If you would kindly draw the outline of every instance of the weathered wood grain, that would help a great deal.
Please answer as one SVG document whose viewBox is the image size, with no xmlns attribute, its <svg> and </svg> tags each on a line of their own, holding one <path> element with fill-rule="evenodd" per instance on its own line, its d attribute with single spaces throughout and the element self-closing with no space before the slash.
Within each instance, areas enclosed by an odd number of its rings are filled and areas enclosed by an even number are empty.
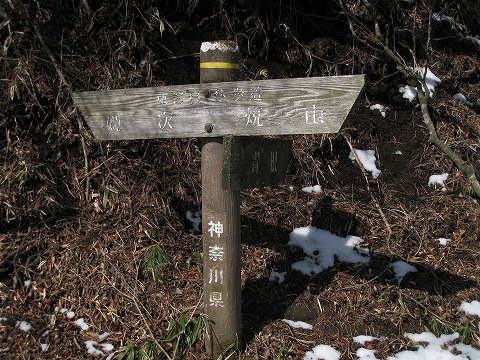
<svg viewBox="0 0 480 360">
<path fill-rule="evenodd" d="M 325 77 L 229 82 L 160 87 L 74 93 L 74 100 L 96 138 L 100 140 L 115 140 L 192 137 L 219 137 L 229 135 L 243 136 L 333 133 L 338 132 L 355 101 L 364 87 L 364 75 L 353 75 L 351 76 Z"/>
</svg>

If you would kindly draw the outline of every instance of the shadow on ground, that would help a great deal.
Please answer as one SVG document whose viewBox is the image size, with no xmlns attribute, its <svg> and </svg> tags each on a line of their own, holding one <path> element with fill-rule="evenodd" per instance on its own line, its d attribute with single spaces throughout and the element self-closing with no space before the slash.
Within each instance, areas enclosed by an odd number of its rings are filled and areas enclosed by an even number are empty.
<svg viewBox="0 0 480 360">
<path fill-rule="evenodd" d="M 382 288 L 385 293 L 390 292 L 400 294 L 405 289 L 412 289 L 430 296 L 444 297 L 480 285 L 476 282 L 446 271 L 415 263 L 416 273 L 408 273 L 399 285 L 390 266 L 394 261 L 403 260 L 395 256 L 375 253 L 371 254 L 370 264 L 362 265 L 349 264 L 336 261 L 334 266 L 315 276 L 308 277 L 292 269 L 289 264 L 302 259 L 304 255 L 301 249 L 289 246 L 285 244 L 275 244 L 265 243 L 264 245 L 282 253 L 284 259 L 266 264 L 268 269 L 282 269 L 288 273 L 285 282 L 281 284 L 273 283 L 266 277 L 250 281 L 248 278 L 242 291 L 242 317 L 245 345 L 253 340 L 266 324 L 279 319 L 287 319 L 295 321 L 313 321 L 322 315 L 321 310 L 315 299 L 324 297 L 323 293 L 325 289 L 330 288 L 340 273 L 354 279 L 359 284 L 355 287 L 360 292 L 367 288 L 366 281 Z M 250 218 L 242 218 L 242 224 L 248 223 L 252 227 L 260 226 L 267 229 L 263 232 L 275 234 L 277 239 L 288 239 L 288 231 L 280 227 L 272 227 L 267 224 L 261 224 Z M 357 222 L 354 216 L 350 214 L 340 214 L 336 211 L 328 212 L 324 211 L 323 216 L 331 216 L 341 220 L 352 230 Z M 329 326 L 325 328 L 330 332 L 341 333 L 347 330 Z M 250 237 L 251 242 L 255 243 L 255 237 Z M 343 288 L 339 288 L 337 292 L 342 292 Z M 349 292 L 344 295 L 349 297 Z"/>
</svg>

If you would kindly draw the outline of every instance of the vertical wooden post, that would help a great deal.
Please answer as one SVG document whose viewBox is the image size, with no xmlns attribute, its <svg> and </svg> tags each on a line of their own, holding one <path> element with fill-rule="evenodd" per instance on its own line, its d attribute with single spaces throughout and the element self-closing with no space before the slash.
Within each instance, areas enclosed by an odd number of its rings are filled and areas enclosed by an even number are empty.
<svg viewBox="0 0 480 360">
<path fill-rule="evenodd" d="M 228 349 L 232 349 L 240 344 L 241 334 L 241 266 L 240 211 L 240 198 L 239 191 L 227 190 L 222 190 L 222 165 L 223 149 L 222 138 L 203 138 L 202 143 L 201 167 L 202 179 L 202 228 L 204 263 L 203 271 L 204 309 L 207 316 L 207 325 L 205 342 L 207 354 L 215 360 Z M 238 48 L 235 42 L 228 41 L 202 42 L 200 57 L 200 83 L 231 81 L 238 80 L 239 70 L 239 57 Z M 209 128 L 208 119 L 205 119 L 205 130 L 209 132 L 216 129 Z M 212 96 L 207 84 L 203 95 Z M 222 101 L 221 96 L 216 96 L 217 101 Z"/>
</svg>

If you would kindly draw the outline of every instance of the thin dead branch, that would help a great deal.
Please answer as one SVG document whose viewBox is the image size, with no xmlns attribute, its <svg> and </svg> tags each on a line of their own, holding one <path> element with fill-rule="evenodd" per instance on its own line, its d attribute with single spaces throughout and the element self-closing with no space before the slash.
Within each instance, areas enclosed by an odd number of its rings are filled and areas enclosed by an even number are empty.
<svg viewBox="0 0 480 360">
<path fill-rule="evenodd" d="M 141 317 L 144 324 L 155 344 L 161 351 L 166 357 L 169 360 L 173 360 L 176 356 L 170 356 L 168 352 L 156 339 L 152 330 L 150 326 L 150 321 L 148 321 L 145 314 L 146 314 L 150 317 L 147 310 L 139 300 L 136 295 L 136 292 L 132 288 L 124 277 L 121 271 L 113 264 L 111 264 L 118 276 L 122 277 L 122 282 L 127 288 L 130 293 L 129 295 L 123 291 L 109 278 L 104 274 L 103 274 L 108 282 L 109 282 L 111 287 L 119 293 L 119 294 L 132 301 Z"/>
<path fill-rule="evenodd" d="M 364 177 L 367 189 L 371 197 L 375 207 L 379 213 L 385 225 L 387 232 L 386 244 L 390 252 L 393 253 L 390 247 L 390 239 L 392 234 L 392 230 L 390 225 L 377 199 L 373 193 L 370 186 L 367 173 L 365 169 L 357 155 L 350 141 L 345 134 L 344 138 L 350 148 L 351 152 L 355 159 L 357 164 L 361 170 Z"/>
</svg>

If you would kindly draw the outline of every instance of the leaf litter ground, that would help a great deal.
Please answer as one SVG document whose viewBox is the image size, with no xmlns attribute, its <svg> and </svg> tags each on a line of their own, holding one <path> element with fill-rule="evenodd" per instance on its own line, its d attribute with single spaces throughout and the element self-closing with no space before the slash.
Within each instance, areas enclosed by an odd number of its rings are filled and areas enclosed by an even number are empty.
<svg viewBox="0 0 480 360">
<path fill-rule="evenodd" d="M 420 333 L 427 329 L 437 334 L 453 332 L 470 320 L 478 325 L 478 318 L 468 317 L 458 309 L 462 302 L 479 300 L 479 204 L 470 197 L 467 181 L 435 147 L 429 145 L 419 112 L 398 93 L 400 81 L 370 82 L 346 121 L 341 134 L 330 136 L 294 136 L 293 158 L 285 186 L 242 191 L 242 280 L 243 356 L 248 359 L 301 358 L 320 343 L 340 350 L 342 358 L 356 359 L 356 350 L 361 346 L 351 340 L 358 335 L 371 335 L 380 338 L 373 346 L 379 359 L 412 347 L 404 332 Z M 169 322 L 185 314 L 197 317 L 202 311 L 201 236 L 192 232 L 186 213 L 201 208 L 200 153 L 196 139 L 139 141 L 104 144 L 89 143 L 91 197 L 82 196 L 86 177 L 79 139 L 68 135 L 60 148 L 50 145 L 39 131 L 20 141 L 12 128 L 9 145 L 2 147 L 3 173 L 16 179 L 18 166 L 24 160 L 37 177 L 26 181 L 22 195 L 7 191 L 3 196 L 9 201 L 23 195 L 27 201 L 48 204 L 39 210 L 47 215 L 30 214 L 32 221 L 5 222 L 1 232 L 0 335 L 1 354 L 10 358 L 60 358 L 83 359 L 89 356 L 85 341 L 112 344 L 115 352 L 125 345 L 140 346 L 155 337 L 170 352 L 172 341 L 166 341 Z M 454 100 L 450 92 L 453 82 L 478 101 L 478 65 L 468 78 L 459 73 L 468 57 L 452 56 L 448 60 L 439 56 L 432 70 L 444 80 L 433 100 L 437 118 L 437 128 L 444 139 L 462 155 L 478 165 L 479 109 Z M 304 258 L 302 249 L 286 245 L 293 229 L 311 225 L 342 237 L 354 235 L 362 238 L 371 255 L 368 266 L 335 262 L 332 267 L 310 278 L 291 269 L 291 264 Z M 140 271 L 141 262 L 152 245 L 161 245 L 170 259 L 158 284 Z M 359 166 L 349 158 L 349 142 L 358 149 L 374 149 L 381 174 L 377 179 L 365 178 Z M 398 285 L 390 265 L 400 259 L 418 268 Z M 201 341 L 190 348 L 182 344 L 177 356 L 186 359 L 205 359 Z M 428 185 L 429 175 L 449 172 L 445 191 Z M 271 75 L 290 78 L 295 71 L 272 62 Z M 292 329 L 284 319 L 311 323 L 313 330 Z M 288 272 L 282 285 L 268 281 L 271 271 Z M 388 107 L 386 117 L 369 108 L 376 102 Z M 320 185 L 322 192 L 305 193 L 302 187 Z M 249 61 L 253 73 L 269 63 Z M 184 75 L 183 83 L 196 82 L 195 76 Z M 444 246 L 435 239 L 443 237 L 453 240 Z M 191 58 L 175 64 L 190 67 Z M 465 340 L 479 346 L 474 336 Z M 107 346 L 97 348 L 108 356 Z M 22 320 L 32 327 L 26 332 Z M 478 337 L 478 326 L 470 331 Z M 82 319 L 89 329 L 81 329 Z"/>
</svg>

